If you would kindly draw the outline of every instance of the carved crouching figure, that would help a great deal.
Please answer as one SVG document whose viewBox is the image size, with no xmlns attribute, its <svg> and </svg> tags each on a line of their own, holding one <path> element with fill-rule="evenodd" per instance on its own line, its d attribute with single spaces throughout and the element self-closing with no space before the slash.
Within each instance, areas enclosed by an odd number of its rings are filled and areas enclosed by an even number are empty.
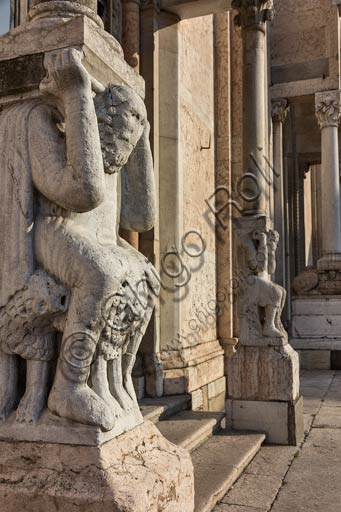
<svg viewBox="0 0 341 512">
<path fill-rule="evenodd" d="M 238 248 L 239 274 L 238 303 L 240 318 L 240 341 L 247 343 L 264 337 L 277 338 L 287 337 L 281 321 L 281 315 L 286 299 L 286 290 L 270 280 L 275 271 L 276 266 L 275 255 L 279 238 L 277 232 L 270 230 L 268 231 L 255 231 L 251 233 L 239 232 L 238 239 Z"/>
<path fill-rule="evenodd" d="M 98 426 L 105 430 L 113 429 L 117 417 L 137 404 L 131 374 L 137 351 L 153 310 L 158 283 L 154 269 L 146 258 L 119 238 L 118 225 L 130 230 L 143 231 L 152 229 L 155 211 L 153 170 L 149 139 L 149 130 L 144 103 L 129 87 L 113 86 L 97 94 L 94 103 L 91 80 L 81 61 L 81 53 L 75 49 L 52 52 L 44 57 L 48 73 L 41 85 L 44 100 L 32 100 L 5 108 L 0 117 L 0 134 L 5 154 L 1 171 L 7 197 L 1 209 L 2 225 L 6 217 L 8 233 L 1 227 L 2 258 L 5 262 L 1 279 L 1 307 L 5 308 L 10 300 L 17 292 L 26 288 L 37 268 L 43 269 L 63 288 L 70 290 L 67 313 L 50 322 L 49 336 L 60 330 L 63 334 L 54 382 L 48 399 L 48 408 L 54 414 L 80 423 Z M 9 383 L 13 395 L 10 401 L 5 397 L 0 405 L 2 419 L 11 412 L 15 403 L 14 384 Z M 9 367 L 5 350 L 0 353 L 0 370 L 3 377 Z M 35 393 L 28 377 L 26 391 Z M 10 132 L 12 149 L 6 138 Z M 7 343 L 2 337 L 1 346 Z"/>
</svg>

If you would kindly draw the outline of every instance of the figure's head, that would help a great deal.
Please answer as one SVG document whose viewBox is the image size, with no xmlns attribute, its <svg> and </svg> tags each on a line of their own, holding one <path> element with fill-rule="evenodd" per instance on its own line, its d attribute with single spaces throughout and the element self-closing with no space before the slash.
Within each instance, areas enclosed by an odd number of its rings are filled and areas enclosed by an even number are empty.
<svg viewBox="0 0 341 512">
<path fill-rule="evenodd" d="M 147 118 L 146 109 L 143 101 L 129 86 L 116 86 L 110 86 L 104 91 L 96 95 L 95 101 L 95 105 L 98 122 L 105 171 L 110 174 L 117 172 L 127 163 L 129 157 L 142 135 L 147 124 Z"/>
</svg>

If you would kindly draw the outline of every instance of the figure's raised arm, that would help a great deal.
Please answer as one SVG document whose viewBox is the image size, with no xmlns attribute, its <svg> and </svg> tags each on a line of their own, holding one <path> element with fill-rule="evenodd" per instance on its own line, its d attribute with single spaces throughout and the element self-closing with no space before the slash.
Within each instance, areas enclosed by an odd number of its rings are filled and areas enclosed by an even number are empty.
<svg viewBox="0 0 341 512">
<path fill-rule="evenodd" d="M 93 101 L 90 76 L 82 64 L 82 53 L 76 49 L 65 49 L 47 53 L 44 63 L 48 73 L 41 84 L 41 89 L 46 95 L 46 100 L 32 110 L 29 124 L 35 129 L 30 131 L 29 142 L 33 181 L 37 189 L 50 200 L 69 211 L 82 212 L 89 211 L 99 205 L 103 199 L 105 186 L 102 156 L 96 115 Z"/>
<path fill-rule="evenodd" d="M 146 120 L 146 125 L 142 135 L 122 172 L 121 203 L 121 209 L 120 224 L 123 229 L 141 232 L 148 231 L 154 226 L 155 214 L 155 186 L 152 157 L 149 139 L 149 125 Z"/>
</svg>

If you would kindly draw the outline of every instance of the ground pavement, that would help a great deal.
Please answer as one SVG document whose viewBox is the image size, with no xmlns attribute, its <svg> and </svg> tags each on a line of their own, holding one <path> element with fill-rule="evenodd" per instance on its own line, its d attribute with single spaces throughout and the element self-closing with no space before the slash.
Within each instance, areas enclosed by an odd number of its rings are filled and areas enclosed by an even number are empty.
<svg viewBox="0 0 341 512">
<path fill-rule="evenodd" d="M 341 512 L 341 371 L 325 371 L 303 371 L 301 379 L 301 391 L 304 397 L 305 440 L 299 448 L 264 445 L 240 478 L 215 508 L 215 512 Z"/>
</svg>

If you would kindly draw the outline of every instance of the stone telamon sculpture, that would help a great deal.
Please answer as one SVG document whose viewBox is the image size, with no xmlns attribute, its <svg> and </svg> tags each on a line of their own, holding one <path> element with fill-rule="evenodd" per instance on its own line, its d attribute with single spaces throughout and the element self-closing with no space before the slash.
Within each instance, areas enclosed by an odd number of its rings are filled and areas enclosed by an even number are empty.
<svg viewBox="0 0 341 512">
<path fill-rule="evenodd" d="M 279 285 L 270 280 L 275 271 L 276 265 L 275 256 L 279 238 L 278 233 L 267 227 L 256 229 L 251 224 L 252 232 L 247 225 L 242 229 L 238 230 L 237 238 L 238 262 L 238 303 L 240 323 L 240 344 L 250 344 L 259 342 L 264 338 L 288 338 L 281 321 L 281 314 L 286 300 L 286 291 Z"/>
<path fill-rule="evenodd" d="M 152 226 L 155 212 L 153 171 L 146 111 L 142 99 L 128 86 L 112 86 L 98 93 L 94 101 L 91 77 L 82 65 L 82 53 L 75 48 L 46 53 L 45 58 L 46 77 L 41 84 L 42 97 L 6 106 L 0 115 L 1 173 L 0 237 L 2 268 L 0 284 L 0 417 L 3 421 L 12 414 L 20 400 L 16 413 L 16 421 L 35 422 L 45 408 L 47 399 L 50 412 L 59 417 L 108 430 L 113 429 L 117 420 L 121 419 L 124 428 L 124 417 L 129 413 L 135 415 L 129 428 L 142 421 L 137 405 L 131 375 L 137 351 L 153 310 L 158 284 L 155 272 L 147 259 L 119 238 L 117 225 L 137 231 L 149 230 Z M 27 361 L 26 390 L 22 398 L 18 389 L 18 355 Z M 58 361 L 51 391 L 48 386 L 52 370 L 51 359 L 57 355 Z M 57 330 L 63 334 L 59 353 Z"/>
</svg>

